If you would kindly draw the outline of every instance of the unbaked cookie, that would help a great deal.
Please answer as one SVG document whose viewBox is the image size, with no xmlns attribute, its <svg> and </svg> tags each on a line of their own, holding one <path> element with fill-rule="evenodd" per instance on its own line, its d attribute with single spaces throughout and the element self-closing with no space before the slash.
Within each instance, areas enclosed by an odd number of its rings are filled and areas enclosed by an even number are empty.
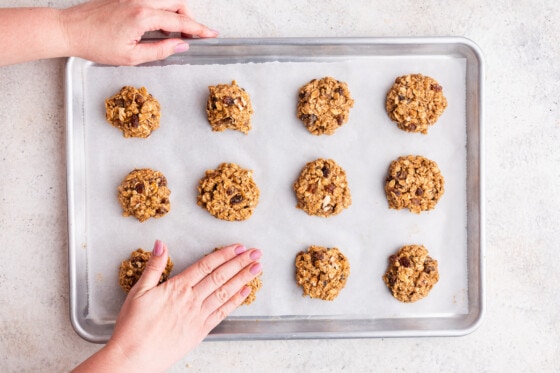
<svg viewBox="0 0 560 373">
<path fill-rule="evenodd" d="M 156 218 L 162 217 L 170 211 L 170 203 L 169 196 L 171 192 L 167 186 L 167 180 L 161 172 L 148 169 L 135 169 L 127 175 L 118 188 L 118 198 L 123 210 L 123 216 L 135 216 L 141 223 L 151 217 Z"/>
<path fill-rule="evenodd" d="M 349 111 L 353 107 L 354 101 L 351 96 L 347 84 L 339 81 L 331 77 L 325 77 L 319 80 L 314 79 L 299 89 L 299 99 L 297 107 L 297 117 L 303 122 L 305 126 L 313 135 L 332 134 L 340 127 L 348 121 Z"/>
<path fill-rule="evenodd" d="M 386 110 L 390 118 L 397 124 L 400 129 L 409 132 L 420 132 L 427 135 L 429 126 L 434 124 L 442 114 L 447 106 L 447 100 L 443 94 L 442 87 L 437 81 L 430 77 L 419 74 L 412 74 L 398 77 L 386 96 Z"/>
<path fill-rule="evenodd" d="M 231 129 L 240 131 L 246 134 L 251 130 L 251 116 L 254 112 L 249 95 L 244 89 L 238 86 L 234 79 L 231 85 L 223 84 L 215 86 L 209 86 L 209 94 L 206 109 L 208 121 L 213 131 L 223 132 L 227 129 Z"/>
<path fill-rule="evenodd" d="M 389 256 L 389 265 L 386 272 L 383 276 L 383 280 L 396 299 L 402 302 L 414 302 L 427 296 L 432 288 L 439 281 L 438 266 L 438 262 L 430 257 L 426 248 L 421 245 L 411 245 L 402 247 L 396 254 Z"/>
<path fill-rule="evenodd" d="M 297 284 L 303 288 L 303 296 L 309 295 L 312 298 L 318 298 L 331 301 L 334 300 L 345 286 L 350 273 L 350 265 L 346 257 L 340 252 L 338 248 L 328 248 L 317 246 L 310 246 L 306 252 L 302 251 L 298 253 L 295 260 Z"/>
<path fill-rule="evenodd" d="M 251 289 L 250 293 L 245 299 L 241 305 L 248 305 L 252 303 L 252 302 L 256 300 L 256 294 L 260 289 L 262 286 L 262 281 L 260 277 L 262 273 L 258 275 L 258 276 L 254 278 L 248 283 L 245 285 L 247 286 Z"/>
<path fill-rule="evenodd" d="M 236 164 L 230 163 L 221 163 L 217 169 L 213 170 L 207 170 L 204 177 L 199 181 L 198 190 L 197 204 L 206 209 L 215 217 L 223 220 L 232 221 L 240 221 L 248 219 L 252 214 L 259 201 L 260 191 L 252 176 L 252 171 L 244 169 Z"/>
<path fill-rule="evenodd" d="M 146 252 L 140 248 L 131 253 L 130 258 L 122 262 L 119 269 L 119 284 L 127 294 L 136 283 L 141 276 L 147 263 L 151 256 L 151 252 Z M 167 264 L 160 278 L 159 283 L 160 284 L 167 281 L 173 268 L 174 264 L 168 256 Z"/>
<path fill-rule="evenodd" d="M 107 121 L 114 126 L 122 130 L 124 137 L 134 137 L 145 138 L 149 136 L 151 132 L 158 128 L 160 124 L 160 103 L 150 94 L 145 87 L 137 88 L 129 86 L 125 86 L 115 95 L 105 100 L 106 114 Z"/>
<path fill-rule="evenodd" d="M 251 290 L 249 294 L 245 299 L 241 305 L 248 305 L 255 301 L 256 299 L 256 294 L 262 287 L 262 281 L 260 277 L 262 276 L 262 270 L 261 272 L 257 277 L 253 278 L 250 282 L 246 284 Z M 216 248 L 214 251 L 220 250 L 222 248 Z"/>
<path fill-rule="evenodd" d="M 297 207 L 312 215 L 327 217 L 338 214 L 351 205 L 351 196 L 345 172 L 334 160 L 320 158 L 316 160 L 308 163 L 303 169 L 293 186 L 297 199 Z"/>
<path fill-rule="evenodd" d="M 411 212 L 418 213 L 433 209 L 441 197 L 444 193 L 444 178 L 436 162 L 420 156 L 409 155 L 401 157 L 391 163 L 389 167 L 385 185 L 385 191 L 389 206 L 389 208 L 396 209 L 408 208 Z"/>
</svg>

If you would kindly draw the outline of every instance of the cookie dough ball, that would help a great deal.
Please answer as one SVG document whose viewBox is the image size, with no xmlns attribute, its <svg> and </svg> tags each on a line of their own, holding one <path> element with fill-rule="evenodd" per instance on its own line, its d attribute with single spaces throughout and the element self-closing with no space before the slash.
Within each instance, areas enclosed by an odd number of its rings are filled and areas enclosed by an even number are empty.
<svg viewBox="0 0 560 373">
<path fill-rule="evenodd" d="M 297 107 L 297 116 L 304 124 L 308 131 L 315 135 L 320 135 L 324 134 L 331 135 L 340 127 L 348 121 L 349 111 L 353 107 L 354 101 L 351 96 L 347 84 L 339 81 L 331 77 L 325 77 L 319 80 L 314 79 L 299 89 L 299 99 Z"/>
<path fill-rule="evenodd" d="M 215 86 L 209 86 L 209 94 L 206 109 L 208 121 L 213 131 L 223 132 L 227 129 L 231 129 L 240 131 L 246 134 L 251 130 L 251 115 L 254 113 L 249 95 L 244 89 L 238 86 L 234 80 L 231 85 L 223 84 Z"/>
<path fill-rule="evenodd" d="M 245 299 L 241 305 L 248 305 L 250 304 L 256 300 L 256 294 L 262 287 L 262 281 L 260 277 L 262 276 L 262 271 L 257 277 L 253 278 L 250 282 L 246 284 L 251 290 L 249 294 Z M 220 250 L 222 248 L 216 248 L 214 251 Z"/>
<path fill-rule="evenodd" d="M 438 201 L 444 193 L 444 178 L 436 162 L 420 156 L 408 155 L 410 156 L 400 157 L 392 162 L 389 167 L 385 185 L 385 191 L 390 209 L 398 209 L 406 208 L 415 213 L 434 209 Z"/>
<path fill-rule="evenodd" d="M 383 276 L 383 280 L 396 299 L 402 302 L 414 302 L 427 296 L 432 288 L 439 281 L 438 266 L 438 262 L 430 257 L 426 248 L 421 245 L 411 245 L 402 247 L 396 254 L 389 256 L 389 264 L 387 270 Z"/>
<path fill-rule="evenodd" d="M 332 301 L 338 296 L 340 292 L 345 286 L 350 273 L 350 266 L 346 257 L 340 252 L 338 248 L 328 248 L 317 246 L 310 246 L 306 252 L 302 251 L 298 253 L 295 260 L 297 284 L 302 287 L 304 296 Z"/>
<path fill-rule="evenodd" d="M 167 187 L 167 179 L 161 172 L 148 169 L 135 169 L 127 175 L 118 188 L 118 199 L 123 210 L 123 216 L 135 216 L 141 223 L 149 218 L 159 218 L 170 212 L 170 203 L 169 196 L 171 192 Z"/>
<path fill-rule="evenodd" d="M 130 258 L 122 262 L 119 269 L 119 284 L 127 294 L 136 283 L 141 276 L 145 268 L 147 263 L 151 256 L 151 252 L 146 252 L 140 248 L 130 254 Z M 160 278 L 159 283 L 160 284 L 167 281 L 173 268 L 174 264 L 168 256 L 167 264 Z"/>
<path fill-rule="evenodd" d="M 143 87 L 138 89 L 130 86 L 125 86 L 115 95 L 105 100 L 106 116 L 107 121 L 114 126 L 122 130 L 124 137 L 133 137 L 146 138 L 160 126 L 160 103 Z"/>
<path fill-rule="evenodd" d="M 293 186 L 297 200 L 297 207 L 303 210 L 310 215 L 326 217 L 338 214 L 351 205 L 351 196 L 345 172 L 334 160 L 330 159 L 327 160 L 320 158 L 316 160 L 308 163 L 303 169 Z"/>
<path fill-rule="evenodd" d="M 437 81 L 430 77 L 419 74 L 413 74 L 398 77 L 386 96 L 386 110 L 390 118 L 397 124 L 400 129 L 409 132 L 420 132 L 424 134 L 428 133 L 428 127 L 434 124 L 442 114 L 447 106 L 447 100 L 443 94 L 442 87 Z"/>
<path fill-rule="evenodd" d="M 248 305 L 255 301 L 256 299 L 256 294 L 260 289 L 262 286 L 262 281 L 260 277 L 260 273 L 257 277 L 253 278 L 250 282 L 246 284 L 251 290 L 250 294 L 247 296 L 241 305 Z"/>
<path fill-rule="evenodd" d="M 206 209 L 215 217 L 227 221 L 240 221 L 248 219 L 252 214 L 259 201 L 260 191 L 252 176 L 252 171 L 241 168 L 239 165 L 231 163 L 221 163 L 217 169 L 213 170 L 207 170 L 204 177 L 199 181 L 198 190 L 197 204 Z"/>
</svg>

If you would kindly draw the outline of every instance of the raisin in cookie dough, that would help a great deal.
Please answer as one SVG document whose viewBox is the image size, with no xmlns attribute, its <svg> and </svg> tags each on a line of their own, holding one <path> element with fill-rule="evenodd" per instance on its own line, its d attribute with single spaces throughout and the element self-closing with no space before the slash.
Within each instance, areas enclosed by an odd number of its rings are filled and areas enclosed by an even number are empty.
<svg viewBox="0 0 560 373">
<path fill-rule="evenodd" d="M 262 270 L 261 272 L 258 276 L 254 278 L 248 283 L 244 286 L 248 286 L 250 288 L 250 292 L 249 294 L 241 304 L 242 305 L 249 305 L 255 301 L 257 292 L 261 289 L 263 284 L 261 278 L 262 274 Z M 215 248 L 214 251 L 216 251 L 221 249 L 223 248 Z"/>
<path fill-rule="evenodd" d="M 221 163 L 217 169 L 213 170 L 207 170 L 204 177 L 199 182 L 198 189 L 197 204 L 210 212 L 214 217 L 228 221 L 242 221 L 248 219 L 253 214 L 254 210 L 258 203 L 260 194 L 259 188 L 253 179 L 252 171 L 241 168 L 239 165 L 232 163 Z"/>
<path fill-rule="evenodd" d="M 419 74 L 411 74 L 398 77 L 386 96 L 386 110 L 390 118 L 397 124 L 400 129 L 409 132 L 419 132 L 423 134 L 427 134 L 429 126 L 433 125 L 442 114 L 447 106 L 447 100 L 443 94 L 442 88 L 437 81 L 430 77 Z"/>
<path fill-rule="evenodd" d="M 105 100 L 106 114 L 106 118 L 109 123 L 121 130 L 126 138 L 133 137 L 146 138 L 160 126 L 160 103 L 149 93 L 145 87 L 137 88 L 129 86 L 125 86 L 115 95 Z"/>
<path fill-rule="evenodd" d="M 324 159 L 320 158 L 316 160 L 308 163 L 303 169 L 293 186 L 297 199 L 297 207 L 303 210 L 310 215 L 326 217 L 338 214 L 352 204 L 351 196 L 345 171 L 332 159 Z"/>
<path fill-rule="evenodd" d="M 118 199 L 123 210 L 123 216 L 135 216 L 141 223 L 150 218 L 159 218 L 170 212 L 170 202 L 169 197 L 171 192 L 167 186 L 167 179 L 161 172 L 148 169 L 135 169 L 127 175 L 118 188 Z"/>
<path fill-rule="evenodd" d="M 306 252 L 302 251 L 298 253 L 295 260 L 296 272 L 296 283 L 303 288 L 303 296 L 308 296 L 312 298 L 317 298 L 330 301 L 334 300 L 345 286 L 350 273 L 350 265 L 347 259 L 338 248 L 328 248 L 317 246 L 310 246 Z"/>
<path fill-rule="evenodd" d="M 320 135 L 324 134 L 331 135 L 340 127 L 348 121 L 349 113 L 354 103 L 349 90 L 347 84 L 339 81 L 331 77 L 325 77 L 319 80 L 314 79 L 299 89 L 299 99 L 297 107 L 297 116 L 304 124 L 308 131 L 314 135 Z"/>
<path fill-rule="evenodd" d="M 416 156 L 411 155 L 400 157 L 391 163 L 388 170 L 385 185 L 385 191 L 388 203 L 390 208 L 399 210 L 403 208 L 408 208 L 411 212 L 418 213 L 429 210 L 434 209 L 439 200 L 444 193 L 444 178 L 436 162 L 421 156 Z"/>
<path fill-rule="evenodd" d="M 433 287 L 439 281 L 438 264 L 437 260 L 432 259 L 428 254 L 428 250 L 423 245 L 410 245 L 402 247 L 396 254 L 389 256 L 389 264 L 387 270 L 383 276 L 383 280 L 395 298 L 402 302 L 414 302 L 427 296 Z"/>
<path fill-rule="evenodd" d="M 214 86 L 209 86 L 209 94 L 206 109 L 208 121 L 213 131 L 223 132 L 227 129 L 231 129 L 240 131 L 246 134 L 251 130 L 251 116 L 254 112 L 249 94 L 242 88 L 238 86 L 234 79 L 231 85 L 222 84 Z"/>
<path fill-rule="evenodd" d="M 151 252 L 147 252 L 140 248 L 132 252 L 129 259 L 122 261 L 119 270 L 119 284 L 127 294 L 136 283 L 141 276 L 145 268 L 147 263 L 151 256 Z M 159 283 L 160 284 L 167 281 L 174 266 L 172 260 L 168 257 L 166 266 L 160 278 Z"/>
</svg>

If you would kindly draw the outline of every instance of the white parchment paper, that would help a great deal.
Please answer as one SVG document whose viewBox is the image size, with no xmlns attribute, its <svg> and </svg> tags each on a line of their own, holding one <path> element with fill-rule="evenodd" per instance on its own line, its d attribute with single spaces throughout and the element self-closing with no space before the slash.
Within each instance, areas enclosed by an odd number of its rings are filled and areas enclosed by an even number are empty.
<svg viewBox="0 0 560 373">
<path fill-rule="evenodd" d="M 101 322 L 114 322 L 125 296 L 118 284 L 118 265 L 137 247 L 150 251 L 156 238 L 168 243 L 176 274 L 216 247 L 237 242 L 263 250 L 263 286 L 252 306 L 239 308 L 232 316 L 317 316 L 382 318 L 446 316 L 467 313 L 467 256 L 465 59 L 435 56 L 431 57 L 377 57 L 325 63 L 298 62 L 280 62 L 221 65 L 179 65 L 163 67 L 110 67 L 92 66 L 83 75 L 86 161 L 86 193 L 89 317 Z M 261 192 L 260 202 L 253 216 L 246 222 L 227 222 L 216 219 L 196 204 L 196 187 L 205 170 L 217 167 L 222 162 L 233 162 L 252 170 Z M 420 73 L 434 77 L 442 85 L 448 101 L 447 109 L 428 135 L 405 133 L 389 120 L 384 108 L 385 95 L 397 75 Z M 423 155 L 437 162 L 446 180 L 445 193 L 435 210 L 416 215 L 406 210 L 389 210 L 383 188 L 387 168 L 393 159 L 407 154 Z M 304 164 L 319 157 L 332 158 L 347 171 L 353 202 L 351 207 L 337 216 L 328 219 L 310 216 L 297 208 L 292 186 Z M 355 101 L 349 121 L 332 136 L 312 136 L 295 116 L 298 88 L 311 79 L 332 76 L 347 83 Z M 440 280 L 426 299 L 406 305 L 393 299 L 381 278 L 387 266 L 387 257 L 406 244 L 424 244 L 439 263 Z M 312 244 L 339 248 L 350 260 L 351 272 L 347 285 L 336 300 L 329 302 L 303 297 L 294 279 L 294 258 L 297 253 Z M 162 108 L 161 127 L 147 139 L 127 139 L 104 119 L 104 100 L 118 91 L 123 85 L 144 86 L 160 101 Z M 159 170 L 166 175 L 171 193 L 171 211 L 165 217 L 140 223 L 134 217 L 124 218 L 117 200 L 117 187 L 129 171 L 145 167 Z M 234 80 L 250 94 L 254 107 L 253 128 L 248 135 L 232 131 L 212 133 L 206 119 L 205 106 L 209 86 Z"/>
</svg>

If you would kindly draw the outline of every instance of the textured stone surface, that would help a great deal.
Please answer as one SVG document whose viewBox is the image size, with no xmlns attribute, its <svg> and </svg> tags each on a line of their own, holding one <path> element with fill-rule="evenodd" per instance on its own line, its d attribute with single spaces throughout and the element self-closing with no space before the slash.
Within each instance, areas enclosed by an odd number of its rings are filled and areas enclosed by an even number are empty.
<svg viewBox="0 0 560 373">
<path fill-rule="evenodd" d="M 265 371 L 271 367 L 276 371 L 489 371 L 552 371 L 560 366 L 560 301 L 558 261 L 560 186 L 560 120 L 558 92 L 560 77 L 560 7 L 555 0 L 510 2 L 506 0 L 447 2 L 336 0 L 313 2 L 289 0 L 279 2 L 218 0 L 211 2 L 193 0 L 189 4 L 199 20 L 219 30 L 222 37 L 435 36 L 466 36 L 479 44 L 486 56 L 486 102 L 487 298 L 487 313 L 481 327 L 471 335 L 455 338 L 224 342 L 204 343 L 172 368 L 172 372 Z M 64 60 L 58 59 L 0 68 L 2 99 L 0 103 L 0 244 L 0 371 L 67 371 L 100 347 L 82 340 L 73 332 L 68 315 L 67 244 L 63 88 Z M 58 0 L 2 0 L 0 6 L 30 5 L 62 6 L 68 3 Z"/>
</svg>

